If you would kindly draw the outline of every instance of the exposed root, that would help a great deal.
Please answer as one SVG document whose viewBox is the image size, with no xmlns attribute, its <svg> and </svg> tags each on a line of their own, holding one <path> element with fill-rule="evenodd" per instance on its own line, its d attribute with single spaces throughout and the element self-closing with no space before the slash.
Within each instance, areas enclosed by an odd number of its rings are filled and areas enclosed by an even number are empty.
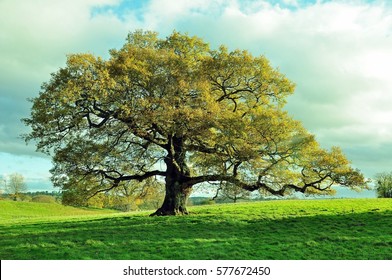
<svg viewBox="0 0 392 280">
<path fill-rule="evenodd" d="M 171 210 L 160 208 L 155 212 L 149 215 L 152 217 L 153 216 L 175 216 L 188 215 L 189 213 L 186 209 L 180 208 L 182 209 L 173 209 Z"/>
</svg>

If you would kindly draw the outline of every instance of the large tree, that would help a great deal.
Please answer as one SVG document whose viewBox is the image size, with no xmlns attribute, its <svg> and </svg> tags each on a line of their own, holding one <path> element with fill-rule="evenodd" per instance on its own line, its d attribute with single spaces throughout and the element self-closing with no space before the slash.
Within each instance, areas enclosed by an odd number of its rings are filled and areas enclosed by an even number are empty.
<svg viewBox="0 0 392 280">
<path fill-rule="evenodd" d="M 186 203 L 193 186 L 202 183 L 231 183 L 249 191 L 260 191 L 275 195 L 285 195 L 294 191 L 305 193 L 319 193 L 328 192 L 334 184 L 355 188 L 363 186 L 364 179 L 360 172 L 351 168 L 348 161 L 338 148 L 333 148 L 329 151 L 320 148 L 313 135 L 309 134 L 298 121 L 293 120 L 283 108 L 287 96 L 294 92 L 294 84 L 270 65 L 268 60 L 262 56 L 255 57 L 246 51 L 238 50 L 230 51 L 223 46 L 214 51 L 201 39 L 176 32 L 161 40 L 157 33 L 139 31 L 129 34 L 125 45 L 119 50 L 110 50 L 110 57 L 106 60 L 91 54 L 69 54 L 66 66 L 53 73 L 50 81 L 44 84 L 38 97 L 34 99 L 30 118 L 24 120 L 33 130 L 26 136 L 26 140 L 37 140 L 37 150 L 53 155 L 54 167 L 52 171 L 54 184 L 68 191 L 87 197 L 119 187 L 132 180 L 142 181 L 152 177 L 164 178 L 166 192 L 163 204 L 154 214 L 159 215 L 187 214 Z"/>
</svg>

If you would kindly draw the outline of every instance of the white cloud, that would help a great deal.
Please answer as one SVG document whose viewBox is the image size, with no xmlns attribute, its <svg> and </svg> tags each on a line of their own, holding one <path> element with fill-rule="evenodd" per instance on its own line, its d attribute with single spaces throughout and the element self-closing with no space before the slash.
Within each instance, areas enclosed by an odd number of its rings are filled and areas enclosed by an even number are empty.
<svg viewBox="0 0 392 280">
<path fill-rule="evenodd" d="M 48 80 L 51 72 L 55 71 L 65 63 L 67 53 L 80 52 L 92 52 L 99 55 L 105 55 L 110 48 L 121 46 L 128 31 L 127 27 L 114 15 L 91 17 L 91 7 L 107 4 L 114 4 L 119 1 L 104 0 L 67 1 L 49 0 L 27 0 L 23 1 L 1 0 L 0 5 L 0 120 L 3 128 L 0 132 L 0 151 L 21 154 L 32 154 L 35 149 L 31 146 L 26 147 L 24 141 L 20 139 L 20 134 L 26 132 L 27 128 L 19 120 L 28 116 L 30 105 L 25 98 L 37 96 L 41 83 Z"/>
<path fill-rule="evenodd" d="M 66 54 L 72 52 L 84 52 L 91 50 L 101 55 L 111 47 L 117 47 L 118 37 L 125 38 L 126 34 L 126 27 L 114 16 L 91 18 L 91 8 L 97 5 L 102 5 L 106 3 L 114 3 L 114 1 L 106 0 L 64 1 L 43 0 L 18 2 L 10 0 L 5 0 L 0 3 L 0 24 L 1 28 L 0 53 L 0 70 L 3 75 L 0 79 L 2 83 L 18 83 L 22 79 L 26 79 L 31 82 L 43 81 L 42 77 L 47 77 L 49 73 L 55 70 L 64 63 Z"/>
<path fill-rule="evenodd" d="M 283 3 L 287 5 L 296 6 L 298 6 L 299 5 L 297 0 L 283 0 Z"/>
</svg>

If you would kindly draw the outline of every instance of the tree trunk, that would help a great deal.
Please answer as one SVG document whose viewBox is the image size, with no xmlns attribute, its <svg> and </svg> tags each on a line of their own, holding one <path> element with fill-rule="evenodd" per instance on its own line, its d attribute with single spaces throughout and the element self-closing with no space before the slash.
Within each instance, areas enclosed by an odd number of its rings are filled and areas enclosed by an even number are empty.
<svg viewBox="0 0 392 280">
<path fill-rule="evenodd" d="M 150 216 L 158 216 L 181 215 L 187 215 L 188 213 L 186 206 L 189 197 L 191 192 L 191 188 L 184 185 L 177 181 L 169 182 L 173 180 L 168 179 L 166 183 L 166 192 L 164 200 L 162 206 L 154 213 Z"/>
<path fill-rule="evenodd" d="M 190 173 L 189 169 L 185 161 L 186 155 L 185 157 L 186 152 L 183 148 L 183 138 L 174 136 L 169 138 L 168 149 L 168 153 L 164 161 L 167 167 L 165 180 L 166 190 L 164 202 L 160 208 L 154 213 L 150 215 L 153 216 L 181 215 L 188 214 L 186 207 L 187 201 L 191 193 L 192 186 L 186 183 L 186 179 Z"/>
</svg>

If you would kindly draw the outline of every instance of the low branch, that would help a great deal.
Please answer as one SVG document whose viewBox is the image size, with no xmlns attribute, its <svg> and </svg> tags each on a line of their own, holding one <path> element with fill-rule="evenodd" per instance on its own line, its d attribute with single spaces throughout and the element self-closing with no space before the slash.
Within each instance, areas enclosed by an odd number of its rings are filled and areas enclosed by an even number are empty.
<svg viewBox="0 0 392 280">
<path fill-rule="evenodd" d="M 136 180 L 140 182 L 141 182 L 146 179 L 155 176 L 166 176 L 166 172 L 161 171 L 157 170 L 146 172 L 143 174 L 131 175 L 123 176 L 125 175 L 120 175 L 120 173 L 116 172 L 120 176 L 116 177 L 109 175 L 107 171 L 99 170 L 101 171 L 96 171 L 104 177 L 102 178 L 108 179 L 113 181 L 113 183 L 110 187 L 102 189 L 97 190 L 91 195 L 87 198 L 89 199 L 93 197 L 99 193 L 106 192 L 107 192 L 118 187 L 121 182 L 125 181 Z"/>
<path fill-rule="evenodd" d="M 140 182 L 150 177 L 157 176 L 166 176 L 166 172 L 157 170 L 155 170 L 153 171 L 145 172 L 144 174 L 126 175 L 127 176 L 121 175 L 120 175 L 117 177 L 112 176 L 110 175 L 105 171 L 100 171 L 99 173 L 105 177 L 107 179 L 114 181 L 119 181 L 119 182 L 123 181 L 127 181 L 136 180 Z"/>
<path fill-rule="evenodd" d="M 108 188 L 102 189 L 96 191 L 91 195 L 88 196 L 87 199 L 88 200 L 98 194 L 98 193 L 107 192 L 119 186 L 120 181 L 114 181 L 112 185 Z"/>
<path fill-rule="evenodd" d="M 311 187 L 315 189 L 323 191 L 327 189 L 332 186 L 336 182 L 332 181 L 326 188 L 322 188 L 318 185 L 331 176 L 326 175 L 317 180 L 308 183 L 304 183 L 304 185 L 300 186 L 293 184 L 285 184 L 280 189 L 276 189 L 262 182 L 260 176 L 256 183 L 247 183 L 242 181 L 235 176 L 231 175 L 217 175 L 207 175 L 190 178 L 185 182 L 190 186 L 192 186 L 204 182 L 228 182 L 237 185 L 243 189 L 251 192 L 262 189 L 274 195 L 282 196 L 285 194 L 286 190 L 291 189 L 297 192 L 305 193 L 308 188 Z M 236 175 L 236 172 L 233 174 Z"/>
</svg>

